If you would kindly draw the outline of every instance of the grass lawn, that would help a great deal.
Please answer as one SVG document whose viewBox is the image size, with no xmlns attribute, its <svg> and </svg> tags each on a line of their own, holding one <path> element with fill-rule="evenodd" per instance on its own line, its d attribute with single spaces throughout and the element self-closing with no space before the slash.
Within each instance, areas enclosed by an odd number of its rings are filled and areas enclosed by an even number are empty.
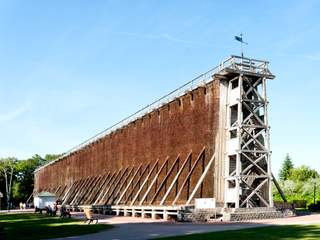
<svg viewBox="0 0 320 240">
<path fill-rule="evenodd" d="M 4 228 L 4 239 L 17 239 L 21 240 L 53 238 L 71 236 L 93 233 L 111 228 L 112 226 L 104 224 L 92 224 L 88 225 L 83 223 L 83 221 L 72 219 L 62 219 L 58 217 L 51 217 L 44 214 L 39 214 L 31 213 L 29 214 L 0 214 L 0 223 Z"/>
<path fill-rule="evenodd" d="M 289 225 L 287 226 L 279 226 L 263 227 L 247 229 L 227 231 L 216 232 L 200 234 L 194 234 L 190 235 L 173 237 L 163 238 L 158 238 L 165 240 L 205 240 L 221 240 L 219 239 L 227 240 L 231 239 L 242 240 L 282 240 L 305 239 L 320 239 L 320 225 Z"/>
</svg>

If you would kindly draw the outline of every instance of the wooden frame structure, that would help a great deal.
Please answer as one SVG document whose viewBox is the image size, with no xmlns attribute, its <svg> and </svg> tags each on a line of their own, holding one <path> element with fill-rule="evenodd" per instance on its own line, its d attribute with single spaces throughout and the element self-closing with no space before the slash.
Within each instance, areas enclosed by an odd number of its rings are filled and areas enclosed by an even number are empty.
<svg viewBox="0 0 320 240">
<path fill-rule="evenodd" d="M 227 107 L 226 142 L 227 148 L 225 160 L 225 206 L 238 208 L 245 207 L 273 207 L 272 190 L 272 177 L 270 159 L 269 132 L 268 117 L 268 102 L 266 92 L 266 80 L 275 78 L 268 69 L 268 62 L 244 58 L 234 58 L 232 63 L 218 74 L 220 78 L 227 82 Z"/>
<path fill-rule="evenodd" d="M 202 197 L 202 184 L 210 168 L 212 168 L 214 160 L 214 154 L 207 162 L 205 147 L 203 148 L 195 159 L 192 158 L 192 151 L 189 152 L 182 164 L 180 154 L 172 160 L 168 157 L 159 165 L 159 159 L 155 161 L 150 168 L 150 163 L 143 167 L 142 165 L 135 167 L 127 167 L 114 172 L 109 172 L 103 175 L 97 176 L 91 176 L 81 180 L 76 181 L 67 186 L 59 186 L 56 190 L 57 196 L 63 205 L 74 207 L 85 205 L 100 206 L 130 206 L 135 208 L 141 206 L 164 206 L 164 204 L 174 206 L 186 206 L 191 204 L 193 199 L 197 196 Z M 200 177 L 193 174 L 196 168 L 201 172 Z M 194 185 L 190 184 L 191 178 L 197 178 Z M 182 193 L 186 196 L 182 199 Z"/>
</svg>

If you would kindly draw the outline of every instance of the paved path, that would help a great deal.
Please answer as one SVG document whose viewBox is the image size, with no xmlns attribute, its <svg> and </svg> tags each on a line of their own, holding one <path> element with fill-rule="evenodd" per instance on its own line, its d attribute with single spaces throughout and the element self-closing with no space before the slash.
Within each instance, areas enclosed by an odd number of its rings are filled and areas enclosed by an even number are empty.
<svg viewBox="0 0 320 240">
<path fill-rule="evenodd" d="M 102 223 L 115 225 L 113 229 L 107 231 L 103 231 L 98 233 L 80 236 L 63 238 L 65 239 L 94 240 L 144 240 L 152 238 L 167 236 L 182 235 L 197 233 L 210 232 L 228 230 L 232 230 L 265 226 L 274 225 L 299 224 L 320 224 L 320 214 L 288 218 L 283 219 L 261 220 L 242 223 L 217 223 L 203 224 L 181 223 L 169 223 L 162 220 L 155 220 L 136 218 L 129 217 L 103 216 L 104 218 L 99 221 Z"/>
<path fill-rule="evenodd" d="M 11 214 L 24 213 L 34 213 L 35 211 L 35 209 L 31 209 L 29 208 L 27 209 L 22 210 L 18 209 L 10 209 L 9 211 L 7 210 L 0 210 L 0 213 L 4 213 L 8 214 L 13 213 Z"/>
</svg>

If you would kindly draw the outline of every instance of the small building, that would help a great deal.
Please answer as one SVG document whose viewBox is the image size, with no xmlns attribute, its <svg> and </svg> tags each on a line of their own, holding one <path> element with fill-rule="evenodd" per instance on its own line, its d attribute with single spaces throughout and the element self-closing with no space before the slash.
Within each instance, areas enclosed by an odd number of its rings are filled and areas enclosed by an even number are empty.
<svg viewBox="0 0 320 240">
<path fill-rule="evenodd" d="M 49 205 L 52 207 L 56 201 L 56 197 L 55 194 L 48 192 L 44 192 L 46 191 L 42 192 L 41 192 L 34 196 L 34 207 L 37 208 L 43 209 Z"/>
</svg>

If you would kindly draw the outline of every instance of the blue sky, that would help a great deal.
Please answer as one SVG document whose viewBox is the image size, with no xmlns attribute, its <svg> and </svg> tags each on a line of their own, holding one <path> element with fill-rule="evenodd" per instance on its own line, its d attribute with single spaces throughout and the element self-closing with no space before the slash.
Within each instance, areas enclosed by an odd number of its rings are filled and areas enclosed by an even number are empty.
<svg viewBox="0 0 320 240">
<path fill-rule="evenodd" d="M 270 115 L 273 172 L 277 173 L 285 154 L 290 153 L 296 165 L 306 164 L 320 170 L 320 161 L 318 152 L 320 131 L 317 125 L 320 120 L 319 102 L 320 88 L 320 80 L 317 71 L 320 66 L 320 1 L 152 1 L 8 1 L 0 1 L 0 157 L 15 156 L 22 159 L 29 157 L 36 153 L 42 154 L 63 152 L 74 146 L 201 73 L 216 65 L 231 54 L 239 54 L 240 50 L 239 44 L 234 41 L 233 36 L 242 32 L 249 44 L 245 49 L 245 56 L 266 59 L 271 62 L 270 68 L 277 78 L 269 82 L 268 91 L 270 103 Z"/>
</svg>

